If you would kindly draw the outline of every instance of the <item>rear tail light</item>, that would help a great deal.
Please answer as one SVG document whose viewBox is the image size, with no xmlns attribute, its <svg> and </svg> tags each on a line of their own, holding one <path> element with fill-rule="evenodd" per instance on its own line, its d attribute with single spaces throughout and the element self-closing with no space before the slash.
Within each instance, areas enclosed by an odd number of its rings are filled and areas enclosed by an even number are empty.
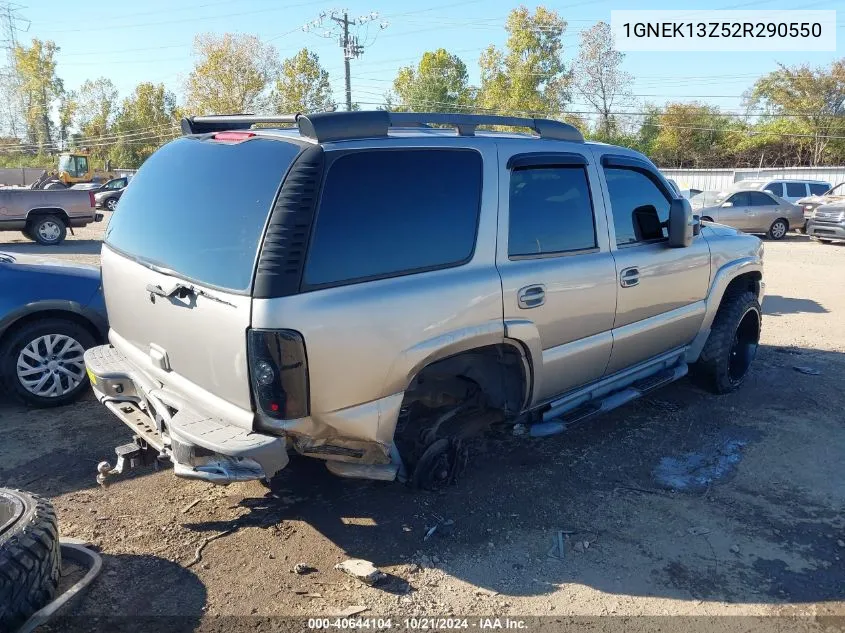
<svg viewBox="0 0 845 633">
<path fill-rule="evenodd" d="M 90 205 L 92 208 L 96 206 L 96 203 L 94 193 L 91 191 L 88 192 Z"/>
<path fill-rule="evenodd" d="M 261 330 L 251 329 L 248 333 L 248 358 L 251 386 L 255 403 L 264 414 L 275 419 L 293 419 L 305 417 L 309 412 L 308 373 L 307 360 L 304 341 L 300 333 L 290 330 Z"/>
</svg>

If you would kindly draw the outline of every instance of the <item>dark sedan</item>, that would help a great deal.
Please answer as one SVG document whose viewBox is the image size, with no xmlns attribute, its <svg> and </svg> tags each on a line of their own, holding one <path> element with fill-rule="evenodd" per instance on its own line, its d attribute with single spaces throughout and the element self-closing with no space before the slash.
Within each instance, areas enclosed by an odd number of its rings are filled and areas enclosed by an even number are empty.
<svg viewBox="0 0 845 633">
<path fill-rule="evenodd" d="M 87 389 L 88 381 L 83 360 L 85 350 L 106 340 L 108 327 L 98 268 L 0 252 L 0 379 L 8 392 L 29 405 L 41 407 L 57 406 L 71 403 Z"/>
<path fill-rule="evenodd" d="M 97 189 L 94 195 L 96 207 L 106 209 L 110 211 L 114 211 L 121 196 L 129 181 L 128 177 L 123 177 L 110 180 Z"/>
</svg>

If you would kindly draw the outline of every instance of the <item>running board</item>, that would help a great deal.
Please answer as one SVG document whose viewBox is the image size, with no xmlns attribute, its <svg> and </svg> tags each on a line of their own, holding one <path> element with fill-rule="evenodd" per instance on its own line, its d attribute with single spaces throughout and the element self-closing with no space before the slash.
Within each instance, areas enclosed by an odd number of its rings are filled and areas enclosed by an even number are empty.
<svg viewBox="0 0 845 633">
<path fill-rule="evenodd" d="M 544 413 L 542 419 L 544 423 L 553 420 L 559 420 L 563 422 L 563 427 L 595 415 L 607 412 L 643 396 L 647 393 L 684 377 L 688 372 L 688 366 L 685 362 L 671 368 L 643 378 L 620 390 L 609 394 L 592 402 L 576 405 L 569 403 L 554 406 Z"/>
</svg>

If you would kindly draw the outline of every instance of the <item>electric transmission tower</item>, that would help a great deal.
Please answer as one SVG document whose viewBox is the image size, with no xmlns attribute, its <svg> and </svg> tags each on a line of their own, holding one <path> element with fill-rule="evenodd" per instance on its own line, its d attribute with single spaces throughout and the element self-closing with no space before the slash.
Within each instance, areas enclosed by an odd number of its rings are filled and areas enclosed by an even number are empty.
<svg viewBox="0 0 845 633">
<path fill-rule="evenodd" d="M 18 73 L 15 52 L 18 45 L 17 33 L 29 31 L 30 21 L 20 15 L 19 11 L 25 7 L 14 3 L 0 2 L 0 33 L 2 37 L 0 44 L 6 50 L 7 60 L 7 65 L 0 73 L 6 109 L 7 127 L 12 137 L 18 138 L 18 125 L 21 114 L 20 78 Z"/>
<path fill-rule="evenodd" d="M 345 98 L 347 110 L 352 110 L 352 95 L 350 69 L 350 60 L 360 57 L 363 53 L 366 47 L 374 43 L 375 38 L 368 40 L 368 25 L 378 20 L 380 15 L 376 12 L 350 19 L 346 10 L 333 10 L 320 13 L 317 19 L 303 26 L 303 31 L 312 32 L 322 37 L 337 40 L 343 52 L 345 75 Z M 382 21 L 377 24 L 380 31 L 389 26 L 386 21 Z"/>
</svg>

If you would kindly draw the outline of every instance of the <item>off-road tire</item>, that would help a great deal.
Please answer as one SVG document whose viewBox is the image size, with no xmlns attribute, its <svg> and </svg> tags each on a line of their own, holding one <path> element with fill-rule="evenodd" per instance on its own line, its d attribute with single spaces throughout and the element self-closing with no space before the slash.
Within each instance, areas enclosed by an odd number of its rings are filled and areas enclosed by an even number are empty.
<svg viewBox="0 0 845 633">
<path fill-rule="evenodd" d="M 779 218 L 774 221 L 766 234 L 766 238 L 774 240 L 780 240 L 785 237 L 789 229 L 789 225 L 786 220 Z M 782 231 L 780 229 L 780 224 L 784 227 Z"/>
<path fill-rule="evenodd" d="M 35 612 L 45 606 L 55 595 L 60 577 L 61 557 L 56 514 L 52 506 L 47 500 L 25 492 L 0 488 L 0 502 L 13 517 L 19 506 L 23 506 L 22 513 L 7 524 L 0 520 L 0 631 L 13 631 Z"/>
<path fill-rule="evenodd" d="M 757 313 L 757 341 L 759 341 L 760 326 L 762 322 L 762 311 L 756 295 L 749 291 L 738 291 L 724 297 L 715 317 L 712 328 L 698 361 L 691 366 L 691 376 L 695 382 L 716 394 L 725 394 L 736 390 L 742 383 L 747 375 L 747 370 L 737 380 L 731 377 L 729 369 L 734 339 L 742 319 L 753 309 Z"/>
<path fill-rule="evenodd" d="M 39 244 L 47 246 L 54 246 L 60 244 L 65 240 L 67 233 L 67 227 L 63 219 L 56 215 L 45 215 L 36 217 L 27 227 L 31 234 L 32 238 Z M 56 224 L 59 229 L 59 233 L 56 239 L 48 240 L 43 237 L 39 234 L 39 228 L 43 223 L 52 222 Z"/>
</svg>

